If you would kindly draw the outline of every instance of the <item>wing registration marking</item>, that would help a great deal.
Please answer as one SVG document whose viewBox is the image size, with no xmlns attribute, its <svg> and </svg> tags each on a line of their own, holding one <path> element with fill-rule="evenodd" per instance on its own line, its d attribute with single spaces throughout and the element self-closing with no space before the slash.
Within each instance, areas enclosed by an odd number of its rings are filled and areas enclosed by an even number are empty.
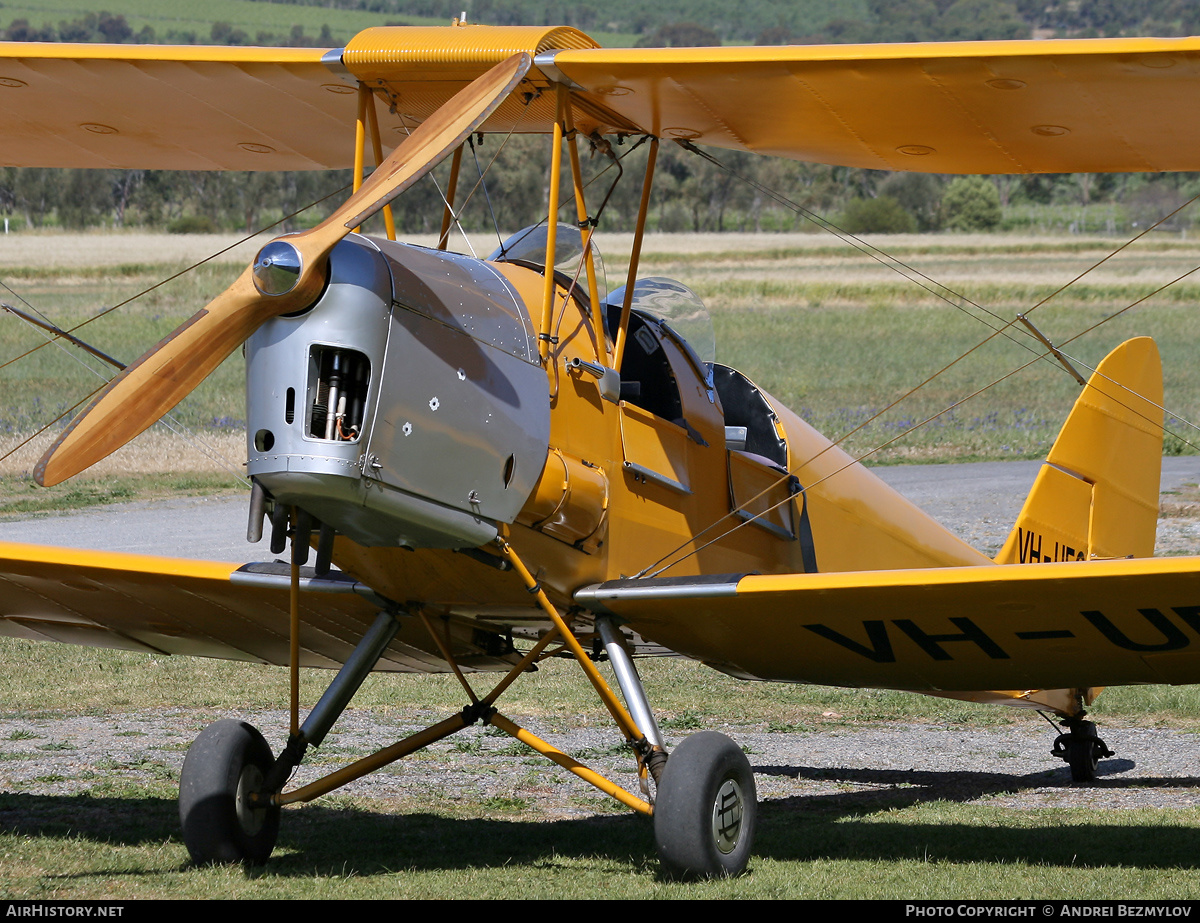
<svg viewBox="0 0 1200 923">
<path fill-rule="evenodd" d="M 1010 659 L 1009 651 L 970 618 L 956 617 L 948 619 L 957 631 L 938 632 L 927 623 L 924 628 L 912 619 L 862 619 L 862 640 L 821 623 L 812 623 L 802 626 L 810 632 L 874 663 L 897 663 L 897 658 L 893 638 L 904 636 L 933 661 L 954 660 L 954 653 L 971 648 L 977 649 L 992 660 Z M 1137 608 L 1138 616 L 1115 620 L 1099 610 L 1087 610 L 1078 613 L 1095 631 L 1090 640 L 1102 639 L 1118 649 L 1141 653 L 1177 652 L 1190 648 L 1200 642 L 1200 606 L 1171 607 L 1174 618 L 1153 607 Z M 1082 637 L 1068 628 L 1013 631 L 1011 637 L 1020 642 L 1056 641 Z"/>
</svg>

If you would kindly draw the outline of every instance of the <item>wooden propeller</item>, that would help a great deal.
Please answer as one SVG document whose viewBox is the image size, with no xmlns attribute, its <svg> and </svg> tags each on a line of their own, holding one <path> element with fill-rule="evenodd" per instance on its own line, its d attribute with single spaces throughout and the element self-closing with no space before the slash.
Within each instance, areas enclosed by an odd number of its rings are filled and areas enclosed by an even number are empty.
<svg viewBox="0 0 1200 923">
<path fill-rule="evenodd" d="M 130 441 L 171 410 L 267 319 L 306 308 L 318 299 L 326 284 L 328 254 L 351 230 L 366 221 L 435 166 L 483 122 L 518 84 L 532 64 L 529 55 L 519 54 L 506 59 L 463 89 L 411 133 L 346 202 L 324 221 L 308 231 L 275 239 L 263 248 L 256 259 L 229 288 L 115 377 L 49 448 L 34 470 L 35 481 L 44 486 L 53 486 L 98 462 Z"/>
</svg>

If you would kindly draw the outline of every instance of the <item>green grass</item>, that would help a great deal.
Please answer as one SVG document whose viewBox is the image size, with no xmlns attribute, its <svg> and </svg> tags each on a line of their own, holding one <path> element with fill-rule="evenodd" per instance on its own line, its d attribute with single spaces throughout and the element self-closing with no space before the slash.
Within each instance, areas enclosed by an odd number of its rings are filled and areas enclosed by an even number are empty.
<svg viewBox="0 0 1200 923">
<path fill-rule="evenodd" d="M 240 487 L 228 473 L 168 474 L 106 477 L 95 479 L 80 477 L 50 488 L 39 487 L 26 476 L 0 477 L 0 518 L 27 517 L 34 514 L 80 509 L 120 502 L 127 502 L 183 496 L 214 496 L 238 491 Z"/>
<path fill-rule="evenodd" d="M 1200 822 L 1200 810 L 1009 809 L 928 798 L 919 787 L 763 803 L 755 853 L 748 875 L 733 881 L 670 883 L 658 874 L 650 822 L 625 814 L 604 814 L 583 819 L 544 820 L 519 797 L 453 802 L 430 796 L 413 805 L 341 796 L 287 812 L 276 853 L 263 869 L 191 866 L 177 835 L 178 820 L 169 778 L 145 784 L 114 784 L 85 795 L 0 795 L 0 890 L 6 898 L 340 898 L 604 898 L 618 894 L 625 898 L 1040 899 L 1193 899 L 1200 895 L 1193 845 Z"/>
<path fill-rule="evenodd" d="M 764 389 L 833 439 L 848 435 L 845 446 L 857 455 L 888 445 L 870 458 L 872 463 L 1030 458 L 1045 455 L 1079 390 L 1055 361 L 1042 359 L 1013 374 L 1032 359 L 1030 336 L 1019 326 L 998 337 L 992 331 L 1031 309 L 1107 253 L 1094 241 L 1012 239 L 997 235 L 993 238 L 930 237 L 927 243 L 907 236 L 883 247 L 928 277 L 943 283 L 964 299 L 952 305 L 849 248 L 821 243 L 760 251 L 740 248 L 735 238 L 728 253 L 662 252 L 650 254 L 648 272 L 681 278 L 698 292 L 714 317 L 720 361 L 742 369 Z M 1167 281 L 1200 265 L 1200 246 L 1177 241 L 1141 241 L 1030 314 L 1032 321 L 1087 374 L 1111 348 L 1130 336 L 1154 335 L 1163 354 L 1166 408 L 1189 422 L 1200 416 L 1200 378 L 1190 356 L 1200 330 L 1193 306 L 1200 293 L 1195 282 L 1188 279 L 1130 307 Z M 1200 442 L 1192 426 L 1172 420 L 1171 451 L 1195 453 Z M 934 379 L 909 396 L 909 390 L 932 375 Z M 896 400 L 896 408 L 872 419 Z"/>
<path fill-rule="evenodd" d="M 340 793 L 286 813 L 276 854 L 264 869 L 193 868 L 179 839 L 174 771 L 153 757 L 97 767 L 95 776 L 48 774 L 38 784 L 87 783 L 86 794 L 0 793 L 0 893 L 7 898 L 238 898 L 569 897 L 736 898 L 1078 898 L 1192 898 L 1200 895 L 1190 845 L 1200 827 L 1199 810 L 1014 809 L 988 803 L 987 784 L 966 779 L 970 802 L 945 801 L 946 779 L 916 778 L 911 786 L 764 801 L 757 843 L 749 875 L 734 881 L 682 884 L 660 878 L 650 825 L 579 784 L 570 801 L 594 815 L 577 819 L 547 818 L 535 797 L 448 795 L 432 784 L 418 794 L 383 798 Z M 197 728 L 219 713 L 278 709 L 285 700 L 286 671 L 252 665 L 1 640 L 0 700 L 8 713 L 33 722 L 64 714 L 102 714 L 159 707 L 188 717 Z M 964 729 L 995 723 L 1041 721 L 1026 710 L 992 708 L 908 694 L 741 682 L 685 660 L 642 661 L 642 673 L 664 724 L 674 732 L 729 725 L 786 731 L 839 730 L 849 735 L 866 723 L 905 721 Z M 554 726 L 608 724 L 593 694 L 571 664 L 552 660 L 502 700 L 503 711 Z M 463 695 L 451 678 L 435 676 L 372 676 L 354 705 L 388 715 L 432 722 L 462 707 Z M 1106 691 L 1095 710 L 1098 721 L 1200 728 L 1200 691 L 1148 687 Z M 458 758 L 474 761 L 526 755 L 525 748 L 493 745 L 485 731 Z M 315 753 L 337 765 L 360 754 L 361 743 L 349 737 Z M 302 702 L 312 703 L 332 674 L 305 670 Z M 559 772 L 540 759 L 527 760 L 533 778 Z M 419 754 L 400 771 L 421 774 Z M 1037 776 L 1017 777 L 1015 786 L 1040 785 Z"/>
<path fill-rule="evenodd" d="M 731 243 L 732 252 L 651 252 L 646 271 L 678 277 L 695 288 L 710 308 L 718 333 L 718 360 L 743 369 L 763 388 L 834 439 L 849 435 L 845 445 L 858 455 L 889 444 L 869 458 L 873 462 L 1030 458 L 1045 454 L 1078 391 L 1057 363 L 1044 360 L 1006 378 L 1032 358 L 1025 333 L 994 337 L 984 308 L 1006 321 L 1032 306 L 1102 255 L 1095 241 L 938 237 L 926 243 L 898 240 L 896 254 L 934 279 L 944 279 L 980 307 L 954 308 L 843 246 L 783 247 L 756 252 Z M 1200 417 L 1200 369 L 1191 356 L 1200 328 L 1193 306 L 1200 294 L 1196 284 L 1182 283 L 1127 311 L 1159 283 L 1200 263 L 1200 246 L 1174 240 L 1139 244 L 1032 314 L 1040 330 L 1066 350 L 1084 374 L 1123 338 L 1153 334 L 1163 350 L 1167 407 L 1187 421 Z M 0 278 L 58 323 L 69 327 L 152 285 L 177 267 L 133 261 L 116 269 L 28 267 L 5 271 Z M 228 284 L 238 267 L 207 265 L 82 328 L 80 335 L 121 359 L 129 360 L 162 337 Z M 61 348 L 43 347 L 0 370 L 0 435 L 32 432 L 87 396 L 102 381 Z M 235 353 L 174 414 L 189 428 L 237 429 L 244 415 L 242 358 Z M 11 317 L 0 317 L 0 363 L 22 355 L 43 341 L 42 335 Z M 1200 442 L 1188 425 L 1172 424 L 1171 451 L 1191 453 Z M 610 282 L 620 275 L 619 255 L 610 256 Z M 936 378 L 909 397 L 908 389 L 937 372 Z M 877 419 L 866 422 L 897 399 L 901 403 Z M 1079 333 L 1099 323 L 1099 328 L 1074 341 Z M 95 502 L 95 496 L 80 495 L 79 503 Z M 974 347 L 968 361 L 953 361 Z"/>
<path fill-rule="evenodd" d="M 13 716 L 122 713 L 150 708 L 178 708 L 214 713 L 231 709 L 278 710 L 287 700 L 287 672 L 279 668 L 235 662 L 94 649 L 0 638 L 0 713 Z M 993 726 L 1032 721 L 1029 710 L 980 705 L 901 692 L 789 684 L 770 684 L 737 680 L 692 661 L 662 657 L 638 662 L 662 726 L 673 731 L 688 731 L 728 721 L 765 728 L 825 730 L 868 722 L 912 722 L 948 726 Z M 544 662 L 536 675 L 516 683 L 501 699 L 504 711 L 535 718 L 547 725 L 608 722 L 607 715 L 573 663 L 561 659 Z M 384 715 L 447 715 L 465 705 L 463 690 L 451 675 L 372 674 L 354 700 L 354 705 Z M 1143 686 L 1108 689 L 1093 707 L 1099 721 L 1134 725 L 1200 727 L 1200 687 Z M 313 704 L 333 676 L 328 670 L 303 670 L 301 703 Z M 476 740 L 454 738 L 464 752 L 476 752 L 484 746 Z M 487 678 L 475 678 L 476 690 L 490 688 Z"/>
</svg>

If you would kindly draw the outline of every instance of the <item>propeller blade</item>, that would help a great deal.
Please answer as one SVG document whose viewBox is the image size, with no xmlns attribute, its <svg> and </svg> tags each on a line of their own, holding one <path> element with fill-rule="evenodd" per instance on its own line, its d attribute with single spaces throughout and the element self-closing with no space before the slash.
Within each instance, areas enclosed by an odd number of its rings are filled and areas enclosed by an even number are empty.
<svg viewBox="0 0 1200 923">
<path fill-rule="evenodd" d="M 34 470 L 34 479 L 43 486 L 53 486 L 77 474 L 121 448 L 172 409 L 262 324 L 273 317 L 303 309 L 318 298 L 326 283 L 326 257 L 337 243 L 432 169 L 478 127 L 513 90 L 532 64 L 528 54 L 517 54 L 505 60 L 467 86 L 416 128 L 332 215 L 308 231 L 280 238 L 264 246 L 255 261 L 228 289 L 109 382 L 88 408 L 75 418 L 43 456 Z"/>
</svg>

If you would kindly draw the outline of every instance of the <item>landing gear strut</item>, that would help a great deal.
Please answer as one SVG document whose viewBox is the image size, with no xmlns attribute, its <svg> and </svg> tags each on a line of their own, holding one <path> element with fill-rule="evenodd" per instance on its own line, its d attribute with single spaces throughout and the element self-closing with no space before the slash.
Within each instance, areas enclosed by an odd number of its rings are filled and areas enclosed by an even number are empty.
<svg viewBox="0 0 1200 923">
<path fill-rule="evenodd" d="M 1073 782 L 1082 783 L 1094 781 L 1099 759 L 1111 757 L 1115 755 L 1096 734 L 1095 723 L 1078 717 L 1064 719 L 1062 725 L 1067 730 L 1055 739 L 1051 754 L 1067 762 L 1070 768 Z"/>
<path fill-rule="evenodd" d="M 501 548 L 553 624 L 527 652 L 514 651 L 509 671 L 488 694 L 476 694 L 455 659 L 449 630 L 439 630 L 426 612 L 408 613 L 388 601 L 301 725 L 298 720 L 298 695 L 293 697 L 292 730 L 284 750 L 275 758 L 261 734 L 246 722 L 222 719 L 206 728 L 189 749 L 181 775 L 179 806 L 185 843 L 195 863 L 231 862 L 264 863 L 277 842 L 281 807 L 309 801 L 481 721 L 515 738 L 634 810 L 653 817 L 656 844 L 667 876 L 678 878 L 716 878 L 740 874 L 748 865 L 756 824 L 756 789 L 750 765 L 740 747 L 723 735 L 707 731 L 687 738 L 668 758 L 648 700 L 620 629 L 605 615 L 593 620 L 629 708 L 622 705 L 599 673 L 578 638 L 509 545 Z M 398 631 L 398 614 L 414 615 L 422 621 L 436 649 L 455 674 L 471 701 L 462 711 L 299 788 L 283 790 L 308 748 L 319 745 Z M 584 669 L 636 755 L 642 797 L 632 794 L 502 715 L 493 704 L 511 682 L 565 647 Z M 333 578 L 306 578 L 311 592 L 340 590 Z M 298 597 L 298 564 L 290 582 L 293 601 Z M 297 688 L 295 644 L 293 651 L 293 692 Z M 657 788 L 657 804 L 650 798 L 651 784 Z M 298 636 L 298 619 L 292 629 L 293 642 Z"/>
</svg>

